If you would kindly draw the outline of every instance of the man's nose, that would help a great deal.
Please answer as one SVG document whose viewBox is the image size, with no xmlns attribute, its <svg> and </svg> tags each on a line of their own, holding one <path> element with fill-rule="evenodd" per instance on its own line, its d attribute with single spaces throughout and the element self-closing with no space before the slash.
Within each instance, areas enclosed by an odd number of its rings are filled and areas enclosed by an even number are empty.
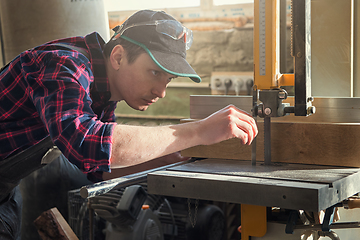
<svg viewBox="0 0 360 240">
<path fill-rule="evenodd" d="M 157 86 L 153 88 L 152 93 L 158 97 L 159 98 L 164 98 L 166 94 L 166 89 L 167 85 L 165 84 L 166 85 L 162 84 L 158 84 Z"/>
</svg>

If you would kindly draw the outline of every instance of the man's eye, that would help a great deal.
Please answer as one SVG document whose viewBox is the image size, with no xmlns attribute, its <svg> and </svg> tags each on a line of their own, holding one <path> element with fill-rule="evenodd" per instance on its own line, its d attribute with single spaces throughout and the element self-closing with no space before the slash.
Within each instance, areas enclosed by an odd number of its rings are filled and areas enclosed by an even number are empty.
<svg viewBox="0 0 360 240">
<path fill-rule="evenodd" d="M 158 76 L 159 75 L 159 71 L 153 70 L 152 69 L 152 73 L 154 76 Z"/>
</svg>

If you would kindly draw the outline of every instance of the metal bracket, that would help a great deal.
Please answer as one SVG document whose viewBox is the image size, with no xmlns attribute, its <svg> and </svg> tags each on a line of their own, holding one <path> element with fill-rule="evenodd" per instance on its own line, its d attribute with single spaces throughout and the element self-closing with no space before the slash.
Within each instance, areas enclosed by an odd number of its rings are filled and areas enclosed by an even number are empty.
<svg viewBox="0 0 360 240">
<path fill-rule="evenodd" d="M 254 86 L 253 93 L 253 105 L 252 114 L 255 119 L 258 116 L 264 119 L 264 155 L 265 159 L 264 160 L 265 165 L 271 165 L 271 117 L 279 117 L 287 115 L 292 112 L 294 112 L 294 107 L 290 107 L 289 103 L 282 103 L 282 101 L 286 99 L 288 95 L 284 89 L 278 89 L 258 90 L 256 86 Z M 252 165 L 255 166 L 256 164 L 256 147 L 253 143 L 252 154 Z"/>
<path fill-rule="evenodd" d="M 322 231 L 327 232 L 331 231 L 330 230 L 330 226 L 333 222 L 335 209 L 335 206 L 333 206 L 328 208 L 327 208 L 325 212 L 325 214 L 322 225 Z"/>
<path fill-rule="evenodd" d="M 291 210 L 289 216 L 286 226 L 285 231 L 286 234 L 293 234 L 295 226 L 296 226 L 297 221 L 299 218 L 299 214 L 297 210 Z"/>
</svg>

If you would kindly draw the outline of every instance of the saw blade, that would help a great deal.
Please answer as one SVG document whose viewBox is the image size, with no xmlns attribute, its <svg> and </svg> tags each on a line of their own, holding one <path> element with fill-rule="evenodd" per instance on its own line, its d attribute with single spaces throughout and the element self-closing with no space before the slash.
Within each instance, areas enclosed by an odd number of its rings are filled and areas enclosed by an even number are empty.
<svg viewBox="0 0 360 240">
<path fill-rule="evenodd" d="M 291 0 L 290 3 L 290 10 L 291 14 L 290 23 L 290 28 L 291 32 L 290 37 L 290 44 L 291 56 L 294 57 L 294 42 L 293 44 L 294 38 L 294 29 L 293 22 L 294 24 L 293 19 L 293 0 Z"/>
</svg>

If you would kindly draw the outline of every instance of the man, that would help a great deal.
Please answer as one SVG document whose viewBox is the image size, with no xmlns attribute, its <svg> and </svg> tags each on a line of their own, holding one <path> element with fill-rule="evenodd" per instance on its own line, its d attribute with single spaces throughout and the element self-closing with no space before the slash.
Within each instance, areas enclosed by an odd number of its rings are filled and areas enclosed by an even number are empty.
<svg viewBox="0 0 360 240">
<path fill-rule="evenodd" d="M 258 131 L 254 119 L 248 114 L 230 105 L 200 121 L 168 126 L 147 127 L 143 126 L 117 125 L 114 121 L 114 110 L 118 101 L 124 101 L 132 108 L 143 111 L 160 98 L 164 98 L 167 85 L 174 78 L 179 76 L 188 77 L 199 83 L 201 79 L 186 61 L 186 49 L 190 47 L 192 40 L 191 32 L 170 16 L 163 12 L 144 10 L 136 13 L 119 27 L 110 41 L 106 44 L 96 32 L 83 37 L 77 37 L 50 42 L 20 54 L 0 74 L 0 163 L 14 155 L 37 144 L 49 135 L 52 141 L 67 159 L 83 172 L 88 174 L 88 178 L 94 182 L 102 180 L 102 173 L 115 169 L 150 162 L 154 164 L 169 164 L 180 159 L 175 157 L 165 157 L 184 149 L 198 145 L 208 145 L 236 137 L 244 144 L 251 144 Z M 21 200 L 16 190 L 11 189 L 10 193 L 0 197 L 0 237 L 2 233 L 10 239 L 16 239 L 20 223 L 11 218 L 19 213 L 18 205 Z M 70 49 L 59 44 L 68 44 L 81 49 Z M 5 182 L 13 179 L 5 179 L 0 174 L 0 180 Z"/>
</svg>

